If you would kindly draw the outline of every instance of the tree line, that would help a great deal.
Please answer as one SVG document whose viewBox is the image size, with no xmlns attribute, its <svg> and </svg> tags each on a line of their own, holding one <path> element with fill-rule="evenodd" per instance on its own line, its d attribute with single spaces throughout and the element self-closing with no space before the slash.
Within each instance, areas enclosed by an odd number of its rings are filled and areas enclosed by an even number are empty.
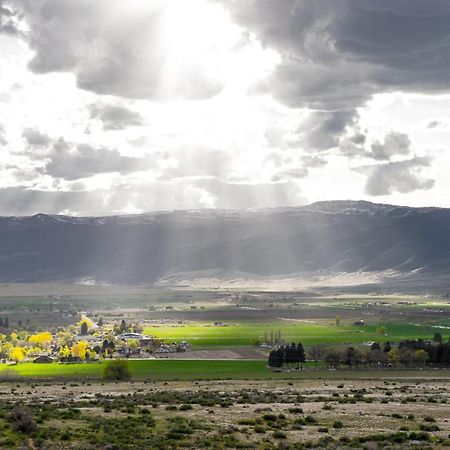
<svg viewBox="0 0 450 450">
<path fill-rule="evenodd" d="M 300 343 L 297 344 L 293 343 L 289 345 L 281 346 L 275 350 L 273 350 L 269 353 L 268 364 L 271 367 L 276 368 L 280 368 L 285 365 L 293 367 L 295 364 L 298 369 L 300 365 L 306 361 L 305 351 L 303 345 Z"/>
<path fill-rule="evenodd" d="M 450 367 L 450 340 L 444 343 L 440 333 L 436 333 L 432 342 L 421 339 L 404 340 L 395 345 L 389 342 L 379 343 L 375 342 L 366 347 L 356 346 L 336 346 L 314 345 L 310 346 L 307 353 L 308 359 L 316 364 L 320 362 L 330 369 L 345 366 L 350 369 L 361 367 L 367 368 L 400 366 L 409 368 L 418 367 Z M 268 367 L 277 368 L 298 366 L 307 360 L 303 344 L 294 344 L 282 346 L 270 352 L 268 359 Z"/>
</svg>

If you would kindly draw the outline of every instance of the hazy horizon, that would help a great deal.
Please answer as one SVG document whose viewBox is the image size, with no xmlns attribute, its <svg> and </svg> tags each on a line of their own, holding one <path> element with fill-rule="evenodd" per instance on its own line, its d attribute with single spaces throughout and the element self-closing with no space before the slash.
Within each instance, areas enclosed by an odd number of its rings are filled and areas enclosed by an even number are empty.
<svg viewBox="0 0 450 450">
<path fill-rule="evenodd" d="M 78 218 L 95 218 L 121 216 L 145 215 L 160 214 L 192 212 L 239 212 L 243 213 L 276 210 L 292 210 L 304 208 L 320 204 L 337 204 L 362 203 L 377 206 L 401 208 L 426 209 L 450 209 L 450 207 L 435 206 L 434 204 L 418 206 L 412 206 L 401 204 L 382 203 L 373 201 L 342 199 L 340 200 L 320 200 L 310 203 L 300 205 L 290 206 L 251 207 L 247 208 L 221 208 L 207 207 L 199 208 L 171 209 L 152 210 L 133 213 L 127 212 L 113 214 L 87 215 L 53 214 L 40 211 L 33 214 L 22 215 L 18 214 L 14 215 L 4 215 L 0 216 L 5 218 L 12 217 L 32 217 L 41 215 L 48 216 L 60 216 Z"/>
</svg>

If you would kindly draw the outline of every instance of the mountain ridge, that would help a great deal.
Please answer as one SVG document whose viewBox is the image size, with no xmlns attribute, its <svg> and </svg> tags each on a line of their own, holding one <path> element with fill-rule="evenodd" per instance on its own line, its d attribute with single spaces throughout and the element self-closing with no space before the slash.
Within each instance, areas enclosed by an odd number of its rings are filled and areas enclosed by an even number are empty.
<svg viewBox="0 0 450 450">
<path fill-rule="evenodd" d="M 79 282 L 85 280 L 96 280 L 102 283 L 139 285 L 156 283 L 162 279 L 180 274 L 201 274 L 209 271 L 219 274 L 244 273 L 258 277 L 275 277 L 306 274 L 375 273 L 424 274 L 441 276 L 450 270 L 450 209 L 433 207 L 413 207 L 378 204 L 364 201 L 323 201 L 300 207 L 253 210 L 203 210 L 165 211 L 141 214 L 89 217 L 37 214 L 32 216 L 0 217 L 0 282 Z"/>
</svg>

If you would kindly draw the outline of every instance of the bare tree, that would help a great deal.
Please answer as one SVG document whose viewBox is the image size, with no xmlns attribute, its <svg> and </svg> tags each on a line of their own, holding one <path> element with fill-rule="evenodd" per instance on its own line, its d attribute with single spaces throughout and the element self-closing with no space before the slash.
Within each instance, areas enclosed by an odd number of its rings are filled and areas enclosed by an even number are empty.
<svg viewBox="0 0 450 450">
<path fill-rule="evenodd" d="M 308 357 L 314 361 L 315 365 L 317 365 L 317 362 L 322 360 L 324 358 L 325 352 L 325 348 L 323 345 L 318 344 L 314 345 L 313 345 L 308 348 Z"/>
</svg>

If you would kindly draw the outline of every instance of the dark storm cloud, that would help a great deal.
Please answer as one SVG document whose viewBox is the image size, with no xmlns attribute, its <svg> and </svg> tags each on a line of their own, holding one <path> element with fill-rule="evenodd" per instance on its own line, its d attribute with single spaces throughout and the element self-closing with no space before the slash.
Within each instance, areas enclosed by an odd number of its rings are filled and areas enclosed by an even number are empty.
<svg viewBox="0 0 450 450">
<path fill-rule="evenodd" d="M 10 8 L 4 0 L 0 0 L 0 33 L 9 34 L 17 34 L 17 28 L 16 15 L 13 9 Z"/>
<path fill-rule="evenodd" d="M 408 155 L 411 150 L 411 142 L 407 134 L 391 132 L 385 138 L 383 144 L 378 141 L 374 142 L 371 146 L 371 151 L 368 156 L 372 157 L 373 159 L 380 160 L 390 160 L 392 156 L 399 155 Z"/>
<path fill-rule="evenodd" d="M 45 173 L 53 177 L 68 180 L 75 180 L 92 176 L 98 174 L 116 172 L 122 174 L 126 174 L 139 171 L 147 170 L 153 165 L 148 157 L 131 157 L 121 155 L 118 150 L 101 147 L 96 147 L 86 144 L 79 144 L 75 146 L 68 144 L 65 141 L 61 140 L 54 144 L 51 150 L 47 155 L 48 161 L 45 166 Z"/>
<path fill-rule="evenodd" d="M 440 92 L 449 90 L 450 70 L 450 3 L 446 0 L 333 0 L 237 0 L 233 2 L 223 1 L 223 5 L 231 10 L 235 20 L 256 34 L 264 45 L 277 49 L 283 58 L 268 86 L 278 99 L 291 106 L 304 106 L 316 109 L 332 110 L 351 109 L 361 105 L 375 93 L 392 91 L 425 92 Z"/>
<path fill-rule="evenodd" d="M 421 169 L 430 166 L 432 160 L 427 157 L 415 157 L 411 159 L 397 162 L 390 162 L 377 165 L 367 168 L 369 173 L 365 189 L 367 194 L 374 196 L 384 195 L 388 195 L 395 192 L 406 193 L 412 192 L 418 190 L 426 190 L 430 189 L 434 186 L 435 181 L 431 179 L 425 178 L 421 175 Z"/>
<path fill-rule="evenodd" d="M 90 118 L 99 120 L 102 122 L 104 130 L 121 130 L 130 127 L 143 125 L 143 120 L 140 114 L 125 107 L 124 106 L 98 103 L 90 105 L 89 110 Z"/>
<path fill-rule="evenodd" d="M 28 128 L 23 131 L 22 135 L 27 143 L 27 147 L 24 151 L 16 154 L 26 156 L 37 165 L 30 171 L 25 171 L 26 177 L 37 175 L 48 175 L 57 179 L 76 180 L 104 173 L 112 173 L 127 174 L 140 171 L 145 171 L 155 166 L 149 157 L 132 157 L 122 155 L 118 150 L 105 147 L 97 147 L 87 144 L 76 144 L 66 141 L 62 138 L 54 139 L 35 129 Z M 19 170 L 15 179 L 24 179 Z"/>
<path fill-rule="evenodd" d="M 367 152 L 365 148 L 365 145 L 367 138 L 365 134 L 361 132 L 358 126 L 355 126 L 351 133 L 340 140 L 339 147 L 341 153 L 349 158 L 367 156 Z"/>
<path fill-rule="evenodd" d="M 332 112 L 314 112 L 302 127 L 305 131 L 304 132 L 302 141 L 306 148 L 307 149 L 320 150 L 326 150 L 338 146 L 342 135 L 348 126 L 354 123 L 357 116 L 356 111 L 336 111 Z"/>
<path fill-rule="evenodd" d="M 221 87 L 206 78 L 201 69 L 201 62 L 191 60 L 180 76 L 169 81 L 167 74 L 168 53 L 166 47 L 168 42 L 162 41 L 158 33 L 167 3 L 163 0 L 144 1 L 111 0 L 57 0 L 12 0 L 16 8 L 23 16 L 29 31 L 22 34 L 35 54 L 29 64 L 30 69 L 36 73 L 65 72 L 74 72 L 79 87 L 93 92 L 131 98 L 156 99 L 178 98 L 183 99 L 198 99 L 207 98 L 218 93 Z"/>
<path fill-rule="evenodd" d="M 365 147 L 366 133 L 359 129 L 357 108 L 362 106 L 375 94 L 395 91 L 429 93 L 449 92 L 450 82 L 450 3 L 445 0 L 332 0 L 236 0 L 232 2 L 220 1 L 230 11 L 234 20 L 256 35 L 263 45 L 278 50 L 281 60 L 269 80 L 261 87 L 287 106 L 308 108 L 316 111 L 306 123 L 301 141 L 308 150 L 324 150 L 338 146 L 342 154 L 350 158 L 364 156 L 380 160 L 389 160 L 393 155 L 409 155 L 409 137 L 393 133 L 382 143 L 376 141 L 369 152 Z M 380 169 L 380 175 L 389 169 Z"/>
</svg>

